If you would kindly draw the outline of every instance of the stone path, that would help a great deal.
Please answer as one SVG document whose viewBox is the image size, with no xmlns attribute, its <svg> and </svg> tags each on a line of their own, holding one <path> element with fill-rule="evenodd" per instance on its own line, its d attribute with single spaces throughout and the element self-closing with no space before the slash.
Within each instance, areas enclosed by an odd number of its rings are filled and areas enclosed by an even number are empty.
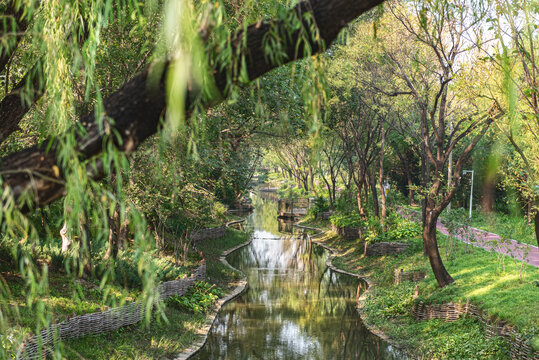
<svg viewBox="0 0 539 360">
<path fill-rule="evenodd" d="M 527 244 L 523 244 L 511 239 L 503 241 L 500 236 L 483 230 L 471 227 L 470 230 L 471 236 L 461 235 L 456 236 L 456 238 L 464 242 L 484 249 L 488 251 L 494 251 L 523 261 L 535 267 L 539 267 L 539 247 Z M 400 207 L 399 211 L 403 217 L 410 219 L 417 220 L 421 215 L 419 211 Z M 450 235 L 448 230 L 439 219 L 436 227 L 443 235 Z"/>
</svg>

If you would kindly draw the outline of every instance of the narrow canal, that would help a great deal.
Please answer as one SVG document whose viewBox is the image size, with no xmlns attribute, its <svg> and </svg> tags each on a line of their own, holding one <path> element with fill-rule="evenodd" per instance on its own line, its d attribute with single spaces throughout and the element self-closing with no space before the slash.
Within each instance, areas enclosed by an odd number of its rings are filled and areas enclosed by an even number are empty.
<svg viewBox="0 0 539 360">
<path fill-rule="evenodd" d="M 400 359 L 404 357 L 389 345 L 372 334 L 364 327 L 355 307 L 358 293 L 358 280 L 352 277 L 333 272 L 325 264 L 329 252 L 299 235 L 291 235 L 291 225 L 276 220 L 276 202 L 257 200 L 255 204 L 255 211 L 247 219 L 254 232 L 252 243 L 230 255 L 228 259 L 229 263 L 247 275 L 249 288 L 242 296 L 224 306 L 215 321 L 204 347 L 192 359 L 387 359 Z"/>
</svg>

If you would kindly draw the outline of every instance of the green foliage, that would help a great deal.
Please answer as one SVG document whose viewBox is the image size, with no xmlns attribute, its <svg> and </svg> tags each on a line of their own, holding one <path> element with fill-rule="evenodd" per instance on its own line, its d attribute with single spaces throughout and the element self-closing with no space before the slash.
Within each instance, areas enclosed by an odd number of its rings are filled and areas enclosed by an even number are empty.
<svg viewBox="0 0 539 360">
<path fill-rule="evenodd" d="M 366 226 L 368 223 L 363 219 L 359 213 L 356 212 L 348 214 L 337 213 L 331 216 L 330 219 L 331 223 L 338 227 L 357 227 L 361 228 Z"/>
<path fill-rule="evenodd" d="M 386 319 L 393 317 L 409 315 L 412 306 L 414 302 L 413 296 L 415 284 L 408 282 L 402 284 L 402 285 L 389 290 L 384 288 L 375 287 L 371 290 L 373 295 L 369 297 L 365 304 L 365 310 L 372 316 L 379 316 Z"/>
<path fill-rule="evenodd" d="M 224 296 L 224 292 L 219 288 L 206 282 L 200 281 L 195 281 L 192 287 L 190 287 L 185 295 L 179 296 L 173 296 L 166 300 L 167 306 L 198 314 L 202 313 L 206 314 L 210 311 L 218 298 Z"/>
<path fill-rule="evenodd" d="M 355 195 L 352 189 L 348 190 L 345 189 L 345 190 L 339 193 L 336 199 L 336 202 L 335 207 L 338 212 L 345 213 L 349 213 L 353 211 L 357 208 L 351 199 L 353 199 Z"/>
<path fill-rule="evenodd" d="M 455 277 L 455 283 L 440 289 L 431 273 L 427 271 L 427 278 L 418 282 L 405 282 L 394 286 L 393 273 L 395 268 L 407 270 L 427 270 L 428 265 L 423 254 L 421 237 L 416 237 L 410 240 L 413 252 L 380 258 L 363 258 L 361 254 L 353 251 L 360 240 L 352 241 L 343 241 L 338 237 L 329 237 L 321 241 L 347 254 L 334 260 L 334 265 L 349 271 L 354 271 L 369 277 L 375 285 L 369 291 L 363 310 L 368 323 L 375 326 L 420 357 L 461 359 L 466 358 L 488 359 L 507 358 L 508 347 L 506 342 L 495 337 L 487 341 L 483 324 L 472 318 L 464 318 L 448 323 L 442 320 L 416 321 L 410 315 L 413 295 L 417 284 L 419 295 L 416 300 L 427 304 L 453 302 L 470 300 L 474 304 L 479 305 L 486 313 L 516 326 L 533 347 L 539 337 L 536 325 L 538 318 L 534 293 L 538 287 L 532 281 L 539 276 L 539 269 L 526 265 L 528 275 L 525 281 L 519 280 L 520 262 L 510 262 L 506 264 L 505 272 L 501 274 L 496 270 L 496 255 L 478 248 L 467 248 L 464 244 L 457 242 L 454 245 L 455 262 L 448 264 L 448 269 Z M 449 243 L 447 237 L 439 234 L 440 251 L 444 252 Z"/>
<path fill-rule="evenodd" d="M 454 324 L 449 324 L 440 320 L 432 320 L 427 327 L 432 336 L 431 340 L 432 344 L 429 345 L 429 349 L 424 351 L 432 358 L 457 359 L 470 359 L 474 358 L 485 359 L 506 359 L 510 357 L 509 348 L 508 343 L 501 338 L 495 337 L 488 339 L 485 338 L 485 331 L 482 325 L 475 319 L 463 319 Z"/>
<path fill-rule="evenodd" d="M 305 190 L 305 189 L 297 187 L 295 184 L 289 181 L 284 181 L 281 185 L 277 191 L 277 195 L 281 198 L 286 199 L 296 199 L 307 196 L 308 194 Z"/>
<path fill-rule="evenodd" d="M 320 213 L 325 212 L 329 210 L 329 202 L 327 198 L 322 196 L 318 196 L 317 198 L 316 196 L 314 203 L 311 207 L 308 212 L 313 218 L 316 218 Z"/>
<path fill-rule="evenodd" d="M 403 241 L 421 236 L 422 232 L 421 224 L 411 221 L 406 220 L 396 212 L 390 212 L 386 219 L 385 226 L 379 218 L 372 216 L 368 218 L 367 226 L 368 232 L 364 239 L 370 243 L 380 242 Z"/>
</svg>

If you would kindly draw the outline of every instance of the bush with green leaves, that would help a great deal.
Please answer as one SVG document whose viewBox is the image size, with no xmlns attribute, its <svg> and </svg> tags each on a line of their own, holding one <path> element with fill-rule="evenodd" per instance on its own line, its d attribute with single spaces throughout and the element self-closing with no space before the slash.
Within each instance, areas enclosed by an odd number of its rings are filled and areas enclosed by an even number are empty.
<svg viewBox="0 0 539 360">
<path fill-rule="evenodd" d="M 369 231 L 364 240 L 371 243 L 381 242 L 402 241 L 421 236 L 422 232 L 421 224 L 409 221 L 403 218 L 397 213 L 391 211 L 386 219 L 385 228 L 379 218 L 375 217 L 369 217 L 367 224 Z"/>
<path fill-rule="evenodd" d="M 289 181 L 285 181 L 280 187 L 277 191 L 277 194 L 280 198 L 285 199 L 297 199 L 301 197 L 304 197 L 308 195 L 306 191 L 302 188 L 298 188 L 294 183 Z"/>
<path fill-rule="evenodd" d="M 322 196 L 318 196 L 317 198 L 316 196 L 313 206 L 312 205 L 308 212 L 310 216 L 311 214 L 315 219 L 321 213 L 329 210 L 329 202 L 327 198 Z"/>
<path fill-rule="evenodd" d="M 331 223 L 336 226 L 341 228 L 346 227 L 356 227 L 361 228 L 366 226 L 368 224 L 362 218 L 360 214 L 356 212 L 347 214 L 339 213 L 334 214 L 330 218 Z"/>
<path fill-rule="evenodd" d="M 142 275 L 139 269 L 139 264 L 141 260 L 136 252 L 128 251 L 121 251 L 114 263 L 108 262 L 99 263 L 96 269 L 97 275 L 101 277 L 105 270 L 111 266 L 114 267 L 113 275 L 114 277 L 113 282 L 131 289 L 142 289 L 145 269 L 142 270 Z M 186 277 L 189 271 L 185 266 L 178 266 L 164 258 L 160 258 L 152 257 L 151 263 L 151 268 L 159 282 L 173 280 Z"/>
<path fill-rule="evenodd" d="M 179 296 L 173 296 L 166 300 L 167 306 L 168 306 L 196 314 L 208 313 L 212 308 L 218 298 L 224 296 L 223 290 L 213 285 L 203 281 L 195 281 L 192 287 L 190 287 L 185 295 Z"/>
</svg>

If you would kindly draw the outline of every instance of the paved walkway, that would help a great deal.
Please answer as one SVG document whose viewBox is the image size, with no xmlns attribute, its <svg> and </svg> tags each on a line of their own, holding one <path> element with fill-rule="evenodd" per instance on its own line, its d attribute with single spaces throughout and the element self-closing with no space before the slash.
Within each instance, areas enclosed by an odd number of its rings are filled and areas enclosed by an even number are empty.
<svg viewBox="0 0 539 360">
<path fill-rule="evenodd" d="M 470 235 L 466 234 L 460 234 L 456 236 L 457 239 L 474 246 L 482 248 L 488 251 L 494 251 L 523 261 L 535 267 L 539 267 L 539 248 L 533 245 L 523 244 L 511 239 L 502 241 L 500 236 L 483 230 L 471 227 L 470 230 Z M 421 217 L 421 213 L 415 210 L 399 207 L 399 211 L 404 218 L 417 220 Z M 439 219 L 436 227 L 443 235 L 450 235 L 448 230 Z"/>
</svg>

